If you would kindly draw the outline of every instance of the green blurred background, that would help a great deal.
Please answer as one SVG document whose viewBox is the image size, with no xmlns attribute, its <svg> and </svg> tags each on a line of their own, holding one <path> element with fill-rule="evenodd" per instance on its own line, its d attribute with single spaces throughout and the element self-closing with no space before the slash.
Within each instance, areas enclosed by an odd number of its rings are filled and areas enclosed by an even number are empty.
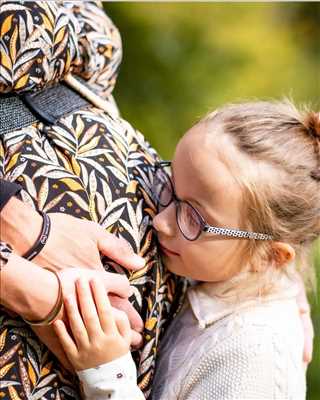
<svg viewBox="0 0 320 400">
<path fill-rule="evenodd" d="M 128 3 L 104 3 L 105 9 L 119 29 L 123 40 L 124 57 L 115 91 L 114 93 L 122 115 L 143 133 L 164 158 L 170 159 L 177 142 L 184 132 L 198 119 L 209 111 L 227 102 L 248 99 L 266 99 L 290 96 L 298 103 L 312 104 L 315 110 L 320 110 L 320 3 L 195 3 Z M 315 332 L 314 354 L 312 363 L 308 371 L 308 400 L 318 400 L 320 396 L 320 282 L 317 291 L 310 294 Z M 319 243 L 314 253 L 318 279 L 320 281 L 320 248 Z"/>
</svg>

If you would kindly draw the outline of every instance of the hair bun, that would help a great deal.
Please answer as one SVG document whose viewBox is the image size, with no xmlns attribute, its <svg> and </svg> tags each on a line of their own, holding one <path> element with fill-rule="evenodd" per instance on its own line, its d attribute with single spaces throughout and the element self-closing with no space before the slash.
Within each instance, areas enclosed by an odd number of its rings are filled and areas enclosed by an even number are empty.
<svg viewBox="0 0 320 400">
<path fill-rule="evenodd" d="M 305 121 L 305 125 L 307 129 L 309 134 L 316 139 L 320 140 L 320 112 L 316 113 L 317 112 L 309 112 L 307 116 Z"/>
</svg>

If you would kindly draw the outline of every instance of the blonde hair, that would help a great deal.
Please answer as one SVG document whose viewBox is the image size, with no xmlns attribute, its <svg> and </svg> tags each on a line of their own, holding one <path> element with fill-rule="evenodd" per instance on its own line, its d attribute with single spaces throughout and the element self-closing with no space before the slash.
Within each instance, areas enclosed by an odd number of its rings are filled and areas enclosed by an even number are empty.
<svg viewBox="0 0 320 400">
<path fill-rule="evenodd" d="M 245 228 L 257 232 L 271 233 L 275 240 L 290 244 L 296 252 L 298 267 L 308 282 L 315 282 L 309 256 L 312 245 L 320 235 L 320 114 L 306 110 L 299 111 L 291 101 L 284 101 L 262 101 L 228 105 L 210 114 L 199 122 L 206 124 L 215 131 L 219 131 L 230 136 L 235 146 L 250 161 L 248 171 L 241 171 L 238 179 L 243 188 L 244 207 L 246 214 L 244 218 Z M 289 273 L 290 269 L 276 268 L 270 268 L 270 262 L 273 263 L 274 255 L 270 242 L 256 241 L 250 240 L 246 249 L 250 266 L 249 270 L 256 283 L 253 291 L 256 295 L 257 283 L 259 294 L 268 293 L 283 272 Z M 277 180 L 273 179 L 276 172 Z M 263 264 L 261 260 L 269 261 Z"/>
</svg>

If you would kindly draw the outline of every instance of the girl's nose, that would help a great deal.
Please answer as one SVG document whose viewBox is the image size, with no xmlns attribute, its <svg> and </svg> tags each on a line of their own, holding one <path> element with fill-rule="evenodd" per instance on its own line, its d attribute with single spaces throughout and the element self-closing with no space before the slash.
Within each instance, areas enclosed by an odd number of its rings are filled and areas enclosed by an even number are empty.
<svg viewBox="0 0 320 400">
<path fill-rule="evenodd" d="M 176 223 L 175 222 L 175 206 L 173 202 L 169 205 L 169 206 L 165 208 L 160 212 L 153 218 L 153 226 L 156 231 L 166 236 L 174 236 L 175 234 Z"/>
</svg>

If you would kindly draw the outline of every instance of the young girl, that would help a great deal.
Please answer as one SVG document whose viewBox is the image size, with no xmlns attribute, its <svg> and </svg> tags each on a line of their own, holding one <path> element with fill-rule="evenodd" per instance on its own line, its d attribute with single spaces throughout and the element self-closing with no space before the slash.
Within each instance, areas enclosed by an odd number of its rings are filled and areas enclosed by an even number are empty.
<svg viewBox="0 0 320 400">
<path fill-rule="evenodd" d="M 305 369 L 302 362 L 303 332 L 296 303 L 297 287 L 295 276 L 295 264 L 306 264 L 306 256 L 312 244 L 320 235 L 320 114 L 310 112 L 300 113 L 290 102 L 256 102 L 227 106 L 214 112 L 195 125 L 179 142 L 171 167 L 172 180 L 166 172 L 170 163 L 160 163 L 155 170 L 154 192 L 159 201 L 159 213 L 153 218 L 165 264 L 170 271 L 193 280 L 185 304 L 163 339 L 153 386 L 152 400 L 211 399 L 304 399 L 306 395 Z M 71 299 L 67 299 L 66 304 L 72 336 L 62 321 L 55 321 L 56 331 L 70 361 L 78 372 L 87 399 L 144 399 L 136 383 L 136 370 L 130 355 L 130 327 L 125 315 L 114 314 L 100 282 L 92 282 L 91 286 L 79 280 L 77 287 L 79 306 Z"/>
</svg>

